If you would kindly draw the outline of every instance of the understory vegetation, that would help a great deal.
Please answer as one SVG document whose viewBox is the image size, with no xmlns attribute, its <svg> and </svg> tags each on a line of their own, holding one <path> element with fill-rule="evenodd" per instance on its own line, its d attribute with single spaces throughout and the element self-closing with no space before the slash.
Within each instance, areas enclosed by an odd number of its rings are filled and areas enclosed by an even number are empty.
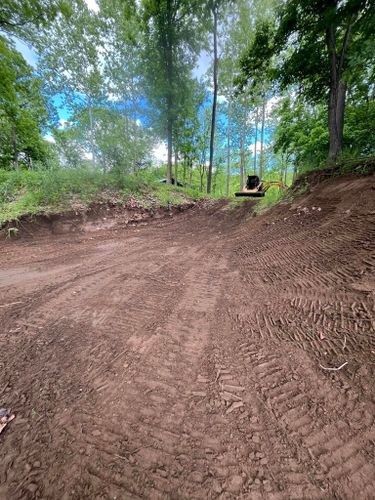
<svg viewBox="0 0 375 500">
<path fill-rule="evenodd" d="M 285 0 L 176 0 L 172 2 L 161 0 L 4 0 L 0 8 L 0 224 L 27 214 L 56 211 L 112 199 L 121 202 L 132 197 L 147 206 L 151 197 L 164 206 L 187 197 L 230 197 L 244 186 L 247 175 L 255 174 L 264 180 L 282 181 L 289 186 L 302 173 L 342 163 L 350 170 L 351 161 L 375 155 L 375 69 L 374 11 L 371 0 Z M 258 207 L 268 206 L 283 194 L 278 188 L 272 188 Z M 177 180 L 182 186 L 169 186 Z"/>
</svg>

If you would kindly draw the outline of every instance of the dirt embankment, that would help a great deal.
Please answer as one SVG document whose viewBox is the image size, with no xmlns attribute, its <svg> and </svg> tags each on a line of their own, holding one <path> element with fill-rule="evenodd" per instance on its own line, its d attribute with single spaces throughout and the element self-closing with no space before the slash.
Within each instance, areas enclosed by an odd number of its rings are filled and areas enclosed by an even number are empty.
<svg viewBox="0 0 375 500">
<path fill-rule="evenodd" d="M 152 221 L 170 217 L 189 209 L 198 204 L 192 200 L 187 200 L 179 205 L 173 205 L 162 207 L 155 204 L 148 208 L 141 206 L 136 200 L 130 200 L 124 204 L 116 203 L 105 203 L 93 204 L 87 207 L 80 205 L 74 210 L 63 211 L 55 214 L 44 214 L 23 217 L 19 220 L 7 222 L 0 230 L 0 238 L 20 238 L 37 237 L 66 234 L 75 233 L 90 233 L 105 230 L 121 231 L 127 227 L 134 227 L 138 225 L 146 225 Z M 200 207 L 202 202 L 197 202 Z"/>
<path fill-rule="evenodd" d="M 374 177 L 327 180 L 313 187 L 309 195 L 279 205 L 262 216 L 252 217 L 252 202 L 233 213 L 224 203 L 193 207 L 188 211 L 147 226 L 108 227 L 94 233 L 76 232 L 1 242 L 2 266 L 0 273 L 0 407 L 12 408 L 17 416 L 0 436 L 0 498 L 88 499 L 153 498 L 372 498 L 375 487 L 374 369 L 375 365 L 374 309 L 375 202 Z"/>
</svg>

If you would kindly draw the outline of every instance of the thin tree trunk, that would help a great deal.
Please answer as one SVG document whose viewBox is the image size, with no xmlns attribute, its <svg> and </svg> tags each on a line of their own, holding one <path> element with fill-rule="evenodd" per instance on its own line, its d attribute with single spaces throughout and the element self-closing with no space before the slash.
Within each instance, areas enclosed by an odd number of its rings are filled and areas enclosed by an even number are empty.
<svg viewBox="0 0 375 500">
<path fill-rule="evenodd" d="M 231 115 L 231 103 L 229 99 L 228 106 L 228 113 L 227 134 L 227 162 L 226 183 L 226 194 L 227 198 L 229 196 L 230 178 L 230 156 L 231 158 L 230 144 L 231 122 L 230 123 Z"/>
<path fill-rule="evenodd" d="M 244 162 L 245 164 L 244 158 L 245 154 L 244 149 L 244 133 L 242 130 L 241 134 L 240 147 L 240 190 L 242 190 L 244 186 Z"/>
<path fill-rule="evenodd" d="M 183 182 L 185 185 L 186 181 L 186 175 L 187 163 L 187 159 L 188 158 L 184 157 L 183 164 Z"/>
<path fill-rule="evenodd" d="M 259 172 L 259 178 L 262 179 L 263 171 L 263 163 L 264 157 L 263 153 L 264 147 L 264 138 L 265 118 L 265 100 L 266 102 L 265 96 L 263 96 L 262 109 L 262 113 L 261 134 L 261 147 L 260 151 Z"/>
<path fill-rule="evenodd" d="M 91 101 L 90 100 L 88 109 L 89 113 L 90 133 L 90 143 L 92 156 L 93 166 L 96 167 L 96 157 L 95 153 L 94 136 L 94 123 L 92 109 Z"/>
<path fill-rule="evenodd" d="M 297 177 L 298 173 L 298 167 L 295 163 L 293 171 L 293 173 L 292 183 L 293 185 Z"/>
<path fill-rule="evenodd" d="M 17 170 L 19 169 L 18 155 L 17 144 L 17 135 L 15 126 L 13 126 L 12 131 L 12 139 L 13 159 L 13 165 L 16 171 Z"/>
<path fill-rule="evenodd" d="M 256 175 L 257 169 L 257 149 L 258 131 L 258 107 L 256 107 L 255 127 L 255 136 L 254 155 L 254 175 Z"/>
<path fill-rule="evenodd" d="M 172 14 L 171 0 L 167 0 L 167 31 L 165 37 L 166 61 L 166 74 L 168 83 L 167 100 L 167 140 L 168 144 L 167 175 L 167 183 L 171 185 L 172 171 L 172 160 L 173 138 L 173 118 L 172 120 L 173 98 L 172 92 L 173 82 L 173 65 L 172 42 L 171 36 L 172 22 L 171 12 Z"/>
<path fill-rule="evenodd" d="M 167 129 L 168 152 L 167 161 L 167 183 L 171 185 L 172 171 L 172 146 L 173 148 L 172 139 L 172 122 L 170 118 L 168 118 Z"/>
<path fill-rule="evenodd" d="M 217 41 L 217 26 L 218 22 L 217 17 L 218 17 L 216 1 L 213 8 L 214 26 L 213 36 L 214 46 L 214 64 L 213 73 L 214 92 L 213 97 L 212 116 L 211 125 L 210 148 L 209 167 L 208 171 L 207 184 L 207 193 L 211 192 L 212 173 L 213 167 L 214 145 L 215 134 L 216 118 L 217 97 L 218 85 L 218 64 Z"/>
<path fill-rule="evenodd" d="M 287 156 L 286 162 L 284 176 L 284 182 L 286 186 L 287 181 L 288 165 L 288 158 Z"/>
<path fill-rule="evenodd" d="M 175 151 L 174 164 L 174 182 L 177 187 L 178 171 L 178 156 L 177 151 Z"/>
</svg>

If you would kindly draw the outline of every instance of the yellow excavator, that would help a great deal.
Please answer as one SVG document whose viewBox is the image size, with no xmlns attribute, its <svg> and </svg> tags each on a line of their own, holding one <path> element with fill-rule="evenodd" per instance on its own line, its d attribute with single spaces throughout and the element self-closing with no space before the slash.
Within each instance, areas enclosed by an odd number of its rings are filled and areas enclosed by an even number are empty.
<svg viewBox="0 0 375 500">
<path fill-rule="evenodd" d="M 286 188 L 286 184 L 281 181 L 261 181 L 259 177 L 255 175 L 250 175 L 247 179 L 246 185 L 244 187 L 242 191 L 234 193 L 236 197 L 264 197 L 266 192 L 270 187 L 277 186 L 282 188 Z"/>
</svg>

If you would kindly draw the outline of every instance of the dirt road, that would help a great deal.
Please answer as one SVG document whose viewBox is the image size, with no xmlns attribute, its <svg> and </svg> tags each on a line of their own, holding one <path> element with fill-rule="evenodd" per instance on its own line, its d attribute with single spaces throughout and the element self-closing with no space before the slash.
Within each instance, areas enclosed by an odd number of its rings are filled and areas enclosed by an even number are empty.
<svg viewBox="0 0 375 500">
<path fill-rule="evenodd" d="M 317 498 L 375 498 L 374 369 L 375 365 L 374 308 L 374 182 L 370 178 L 324 182 L 306 197 L 278 206 L 263 216 L 252 217 L 251 203 L 234 213 L 221 203 L 193 209 L 169 219 L 120 231 L 111 229 L 90 233 L 30 238 L 1 244 L 0 295 L 0 407 L 11 407 L 17 416 L 0 436 L 0 499 L 250 498 L 288 499 Z M 340 371 L 329 371 L 346 363 Z"/>
</svg>

